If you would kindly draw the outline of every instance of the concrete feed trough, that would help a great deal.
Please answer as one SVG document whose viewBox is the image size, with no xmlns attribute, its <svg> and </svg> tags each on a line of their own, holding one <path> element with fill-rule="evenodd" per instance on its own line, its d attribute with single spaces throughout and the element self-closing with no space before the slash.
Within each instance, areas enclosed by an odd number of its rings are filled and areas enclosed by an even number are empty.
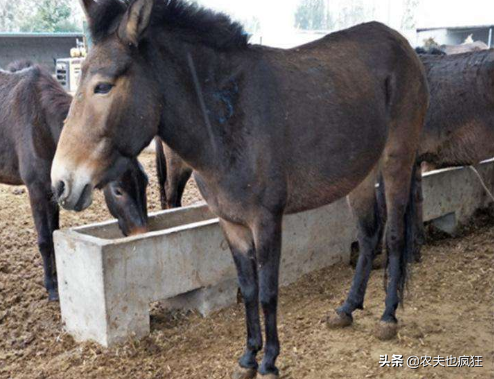
<svg viewBox="0 0 494 379">
<path fill-rule="evenodd" d="M 160 212 L 150 216 L 151 233 L 123 239 L 115 221 L 54 232 L 62 317 L 66 330 L 78 341 L 93 340 L 107 347 L 133 337 L 141 338 L 150 332 L 149 303 L 162 300 L 168 307 L 197 309 L 204 315 L 234 303 L 237 297 L 236 274 L 232 258 L 217 221 L 205 204 L 180 209 Z M 356 229 L 344 199 L 333 204 L 316 210 L 285 217 L 281 274 L 282 286 L 291 283 L 307 273 L 340 262 L 348 262 L 352 245 L 356 238 Z M 438 171 L 424 176 L 425 220 L 433 220 L 440 228 L 453 233 L 457 222 L 466 220 L 477 209 L 486 205 L 488 200 L 479 181 L 469 168 Z M 489 161 L 477 167 L 489 188 L 494 189 L 494 161 Z"/>
<path fill-rule="evenodd" d="M 116 223 L 110 222 L 55 232 L 55 238 L 61 309 L 66 330 L 78 340 L 93 340 L 107 346 L 126 340 L 131 336 L 142 337 L 150 332 L 149 306 L 150 302 L 165 300 L 170 307 L 196 308 L 205 315 L 212 311 L 234 303 L 237 297 L 236 273 L 229 249 L 216 218 L 209 212 L 206 204 L 158 213 L 150 216 L 151 232 L 141 236 L 122 238 Z M 309 212 L 287 217 L 284 224 L 282 273 L 282 284 L 289 284 L 308 272 L 339 262 L 349 260 L 350 245 L 355 238 L 355 229 L 345 202 L 341 201 L 332 205 Z"/>
</svg>

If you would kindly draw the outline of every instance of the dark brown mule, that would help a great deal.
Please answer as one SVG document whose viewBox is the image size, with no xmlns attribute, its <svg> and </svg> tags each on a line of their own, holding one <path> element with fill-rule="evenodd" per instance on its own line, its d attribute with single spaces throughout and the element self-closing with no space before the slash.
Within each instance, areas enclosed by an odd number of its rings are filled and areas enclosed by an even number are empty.
<svg viewBox="0 0 494 379">
<path fill-rule="evenodd" d="M 422 134 L 418 157 L 419 162 L 424 161 L 433 164 L 437 169 L 454 166 L 472 165 L 494 156 L 494 49 L 456 55 L 444 56 L 421 55 L 420 57 L 425 67 L 431 95 L 430 106 Z"/>
<path fill-rule="evenodd" d="M 446 56 L 428 55 L 419 55 L 425 67 L 430 89 L 431 100 L 424 128 L 422 133 L 418 156 L 418 164 L 426 162 L 437 169 L 454 166 L 473 165 L 490 158 L 494 157 L 494 50 L 486 50 L 462 54 Z M 423 243 L 424 237 L 422 215 L 422 203 L 421 172 L 417 169 L 417 190 L 416 195 L 418 231 L 419 244 Z M 419 249 L 415 259 L 420 260 Z"/>
<path fill-rule="evenodd" d="M 182 206 L 182 198 L 186 185 L 192 174 L 193 169 L 182 160 L 179 155 L 162 142 L 159 137 L 155 137 L 156 155 L 156 162 L 158 181 L 160 193 L 161 209 L 168 209 L 180 207 Z"/>
<path fill-rule="evenodd" d="M 258 302 L 264 311 L 266 340 L 263 361 L 258 371 L 263 377 L 274 378 L 279 374 L 275 362 L 280 350 L 277 327 L 278 283 L 283 215 L 315 208 L 332 202 L 352 192 L 351 203 L 359 220 L 360 238 L 363 249 L 349 298 L 336 315 L 346 323 L 355 309 L 361 308 L 379 230 L 375 215 L 375 179 L 380 168 L 386 188 L 388 264 L 389 278 L 382 327 L 384 334 L 396 328 L 396 310 L 403 294 L 407 254 L 411 252 L 405 219 L 417 146 L 428 105 L 428 91 L 423 67 L 414 51 L 403 37 L 382 24 L 369 23 L 336 33 L 295 49 L 283 50 L 250 45 L 242 28 L 227 17 L 177 0 L 135 0 L 128 6 L 117 0 L 98 1 L 84 0 L 95 45 L 84 63 L 81 81 L 60 140 L 52 171 L 52 182 L 60 201 L 68 209 L 89 206 L 93 189 L 109 181 L 157 135 L 193 169 L 200 190 L 212 210 L 219 218 L 234 257 L 247 316 L 247 347 L 234 378 L 255 377 L 258 368 L 256 356 L 263 346 Z"/>
<path fill-rule="evenodd" d="M 25 61 L 11 64 L 8 71 L 0 71 L 0 183 L 15 185 L 25 184 L 28 188 L 32 211 L 38 236 L 38 246 L 43 259 L 45 274 L 45 284 L 50 300 L 58 299 L 52 232 L 59 227 L 59 210 L 51 191 L 50 170 L 58 139 L 72 99 L 45 69 Z M 147 225 L 146 194 L 147 177 L 135 160 L 130 167 L 117 182 L 113 182 L 104 189 L 110 211 L 118 219 L 123 232 L 127 234 L 134 234 L 146 230 Z"/>
</svg>

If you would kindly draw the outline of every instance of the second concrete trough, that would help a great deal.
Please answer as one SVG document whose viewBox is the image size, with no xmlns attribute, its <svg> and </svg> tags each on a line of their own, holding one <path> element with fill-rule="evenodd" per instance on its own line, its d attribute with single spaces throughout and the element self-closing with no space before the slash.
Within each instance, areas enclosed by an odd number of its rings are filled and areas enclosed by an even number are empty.
<svg viewBox="0 0 494 379">
<path fill-rule="evenodd" d="M 78 341 L 93 340 L 106 347 L 135 337 L 140 338 L 150 333 L 150 302 L 163 301 L 166 306 L 176 308 L 195 308 L 205 315 L 235 302 L 237 297 L 236 274 L 232 258 L 216 218 L 209 211 L 205 204 L 157 213 L 150 216 L 151 232 L 141 236 L 122 238 L 115 221 L 102 223 L 55 232 L 55 244 L 62 317 L 65 329 Z M 285 217 L 283 231 L 283 252 L 281 270 L 281 285 L 292 283 L 305 274 L 339 262 L 348 262 L 352 244 L 356 239 L 355 226 L 345 199 L 319 209 Z M 464 221 L 479 208 L 485 206 L 488 200 L 478 178 L 467 168 L 438 171 L 424 176 L 425 220 L 434 220 L 439 227 L 452 232 L 458 221 Z M 489 161 L 477 167 L 489 188 L 494 189 L 494 161 Z"/>
</svg>

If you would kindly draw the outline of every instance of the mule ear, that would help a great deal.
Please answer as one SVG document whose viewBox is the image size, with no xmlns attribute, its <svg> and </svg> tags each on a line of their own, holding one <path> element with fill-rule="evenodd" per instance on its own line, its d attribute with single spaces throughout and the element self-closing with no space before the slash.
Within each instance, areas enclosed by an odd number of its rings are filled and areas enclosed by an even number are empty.
<svg viewBox="0 0 494 379">
<path fill-rule="evenodd" d="M 137 47 L 141 39 L 144 32 L 149 25 L 154 2 L 154 0 L 134 0 L 130 5 L 121 21 L 118 31 L 119 38 L 125 43 Z"/>
<path fill-rule="evenodd" d="M 91 16 L 93 10 L 97 4 L 95 0 L 79 0 L 79 2 L 88 20 L 92 17 Z"/>
</svg>

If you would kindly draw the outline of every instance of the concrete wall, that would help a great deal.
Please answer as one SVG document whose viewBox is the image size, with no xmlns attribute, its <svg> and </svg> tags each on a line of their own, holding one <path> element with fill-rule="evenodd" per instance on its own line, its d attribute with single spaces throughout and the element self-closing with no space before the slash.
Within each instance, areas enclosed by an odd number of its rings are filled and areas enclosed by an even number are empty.
<svg viewBox="0 0 494 379">
<path fill-rule="evenodd" d="M 47 34 L 28 34 L 24 35 L 20 34 L 0 34 L 0 67 L 4 68 L 13 61 L 21 59 L 27 59 L 45 66 L 54 73 L 55 71 L 55 60 L 61 58 L 66 58 L 70 57 L 70 49 L 76 46 L 76 38 L 82 39 L 82 34 L 63 34 L 59 35 Z"/>
<path fill-rule="evenodd" d="M 150 233 L 123 239 L 115 221 L 60 231 L 54 233 L 62 318 L 66 330 L 78 341 L 93 340 L 107 346 L 128 340 L 131 336 L 142 337 L 150 332 L 149 307 L 150 302 L 165 300 L 167 306 L 175 308 L 195 308 L 205 315 L 214 310 L 233 304 L 236 300 L 236 274 L 231 255 L 216 218 L 209 211 L 205 204 L 179 209 L 159 212 L 150 216 Z M 281 267 L 281 284 L 286 285 L 295 281 L 305 274 L 349 259 L 352 244 L 356 239 L 355 225 L 344 198 L 332 204 L 315 210 L 285 217 L 283 227 L 283 247 Z M 471 168 L 457 168 L 428 173 L 424 178 L 424 219 L 449 232 L 454 232 L 458 221 L 465 222 L 475 211 L 491 202 Z M 489 189 L 494 193 L 494 160 L 479 165 L 478 169 Z"/>
</svg>

